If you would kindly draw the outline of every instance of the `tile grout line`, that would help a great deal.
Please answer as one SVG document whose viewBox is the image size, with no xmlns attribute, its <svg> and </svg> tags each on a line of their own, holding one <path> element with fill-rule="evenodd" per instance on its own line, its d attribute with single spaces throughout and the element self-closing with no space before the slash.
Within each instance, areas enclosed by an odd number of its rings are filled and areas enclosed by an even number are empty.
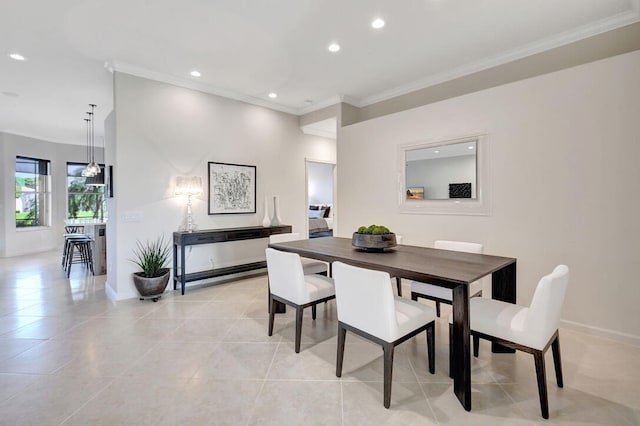
<svg viewBox="0 0 640 426">
<path fill-rule="evenodd" d="M 278 341 L 268 368 L 262 381 L 262 384 L 258 392 L 257 392 L 255 400 L 253 402 L 250 415 L 248 417 L 246 425 L 249 425 L 252 419 L 255 412 L 256 404 L 262 393 L 266 384 L 267 380 L 282 341 L 282 337 L 280 335 L 280 340 Z"/>
</svg>

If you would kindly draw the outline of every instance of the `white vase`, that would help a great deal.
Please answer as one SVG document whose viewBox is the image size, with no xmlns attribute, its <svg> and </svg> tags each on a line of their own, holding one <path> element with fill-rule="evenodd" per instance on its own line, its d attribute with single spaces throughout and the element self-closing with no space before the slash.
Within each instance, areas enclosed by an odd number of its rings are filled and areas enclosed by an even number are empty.
<svg viewBox="0 0 640 426">
<path fill-rule="evenodd" d="M 264 227 L 268 227 L 272 224 L 269 218 L 268 197 L 266 196 L 265 196 L 264 201 L 264 216 L 262 222 L 262 226 Z"/>
<path fill-rule="evenodd" d="M 282 222 L 279 216 L 279 204 L 278 197 L 274 196 L 273 198 L 274 202 L 274 211 L 273 216 L 271 222 L 271 226 L 277 226 L 281 225 Z"/>
</svg>

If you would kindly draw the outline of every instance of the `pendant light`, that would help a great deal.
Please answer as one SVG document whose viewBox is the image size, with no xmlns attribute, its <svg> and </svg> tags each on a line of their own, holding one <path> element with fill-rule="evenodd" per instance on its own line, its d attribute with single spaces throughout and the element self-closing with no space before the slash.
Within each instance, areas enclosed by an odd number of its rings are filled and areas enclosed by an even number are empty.
<svg viewBox="0 0 640 426">
<path fill-rule="evenodd" d="M 89 104 L 91 111 L 86 114 L 90 117 L 84 121 L 87 121 L 87 159 L 88 163 L 86 167 L 82 172 L 82 176 L 87 177 L 93 177 L 101 173 L 101 170 L 99 166 L 95 161 L 95 150 L 94 127 L 94 110 L 97 105 L 93 104 Z"/>
</svg>

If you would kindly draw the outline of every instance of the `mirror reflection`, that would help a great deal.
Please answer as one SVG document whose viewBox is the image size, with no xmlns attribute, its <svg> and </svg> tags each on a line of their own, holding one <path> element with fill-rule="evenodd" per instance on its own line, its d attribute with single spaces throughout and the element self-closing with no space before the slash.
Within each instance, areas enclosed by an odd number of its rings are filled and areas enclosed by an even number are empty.
<svg viewBox="0 0 640 426">
<path fill-rule="evenodd" d="M 405 150 L 405 189 L 407 201 L 420 200 L 477 199 L 476 189 L 477 185 L 477 138 L 466 141 Z"/>
</svg>

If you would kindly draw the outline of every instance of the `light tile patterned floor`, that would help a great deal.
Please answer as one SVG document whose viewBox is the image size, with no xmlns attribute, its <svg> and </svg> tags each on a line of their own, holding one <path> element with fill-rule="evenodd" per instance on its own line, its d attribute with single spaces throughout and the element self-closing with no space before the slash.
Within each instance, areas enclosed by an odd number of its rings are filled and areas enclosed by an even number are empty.
<svg viewBox="0 0 640 426">
<path fill-rule="evenodd" d="M 484 342 L 479 359 L 472 359 L 473 411 L 465 412 L 454 396 L 448 373 L 448 337 L 446 320 L 437 320 L 435 376 L 427 372 L 425 339 L 422 335 L 398 347 L 395 359 L 391 408 L 387 410 L 382 405 L 382 351 L 377 347 L 348 333 L 343 377 L 335 377 L 336 313 L 333 301 L 319 308 L 317 321 L 305 314 L 301 354 L 293 353 L 294 322 L 291 312 L 276 318 L 274 336 L 267 337 L 266 278 L 261 276 L 215 286 L 188 289 L 186 296 L 169 292 L 158 302 L 131 300 L 111 302 L 104 296 L 104 276 L 92 277 L 76 266 L 69 280 L 63 276 L 58 252 L 0 260 L 0 424 L 13 425 L 216 424 L 245 425 L 286 424 L 359 425 L 462 424 L 573 424 L 640 425 L 640 348 L 561 329 L 565 388 L 556 388 L 551 357 L 547 357 L 551 420 L 545 422 L 540 416 L 533 360 L 528 354 L 494 355 Z M 444 307 L 443 319 L 450 311 Z"/>
</svg>

